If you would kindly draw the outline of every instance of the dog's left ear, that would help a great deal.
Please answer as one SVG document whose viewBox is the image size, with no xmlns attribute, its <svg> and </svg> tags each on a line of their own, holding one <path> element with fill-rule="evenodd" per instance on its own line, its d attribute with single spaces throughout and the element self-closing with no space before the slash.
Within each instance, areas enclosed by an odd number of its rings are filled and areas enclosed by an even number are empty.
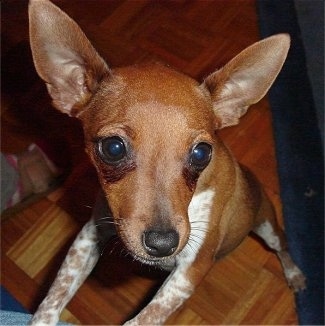
<svg viewBox="0 0 325 326">
<path fill-rule="evenodd" d="M 77 24 L 72 19 L 56 6 L 47 0 L 30 0 L 29 5 L 29 26 L 31 47 L 35 66 L 38 73 L 45 82 L 53 101 L 54 106 L 59 110 L 71 116 L 78 116 L 96 90 L 101 80 L 109 71 L 105 61 L 101 58 Z"/>
<path fill-rule="evenodd" d="M 206 78 L 203 84 L 209 91 L 211 95 L 213 104 L 213 108 L 218 120 L 218 129 L 238 124 L 239 118 L 245 114 L 249 106 L 257 102 L 264 96 L 271 86 L 281 69 L 286 58 L 290 45 L 290 37 L 286 34 L 278 34 L 256 43 L 244 50 L 221 69 L 213 73 Z"/>
</svg>

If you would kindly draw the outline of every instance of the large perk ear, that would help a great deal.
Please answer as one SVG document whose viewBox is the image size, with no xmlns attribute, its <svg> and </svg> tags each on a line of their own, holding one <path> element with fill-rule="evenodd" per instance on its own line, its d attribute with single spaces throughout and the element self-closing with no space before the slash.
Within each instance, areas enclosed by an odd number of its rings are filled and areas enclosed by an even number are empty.
<svg viewBox="0 0 325 326">
<path fill-rule="evenodd" d="M 30 40 L 33 57 L 36 69 L 41 78 L 45 81 L 50 95 L 52 97 L 54 106 L 61 111 L 71 116 L 78 116 L 82 109 L 96 90 L 100 81 L 109 71 L 106 64 L 93 47 L 90 42 L 75 22 L 61 10 L 48 0 L 30 0 L 29 7 L 29 22 Z"/>
<path fill-rule="evenodd" d="M 271 86 L 281 69 L 286 58 L 290 45 L 290 37 L 286 34 L 278 34 L 256 43 L 244 50 L 221 69 L 208 76 L 202 85 L 207 88 L 211 94 L 213 104 L 213 108 L 219 123 L 217 127 L 220 129 L 224 127 L 235 125 L 239 123 L 239 118 L 246 113 L 249 106 L 257 102 L 264 96 Z"/>
</svg>

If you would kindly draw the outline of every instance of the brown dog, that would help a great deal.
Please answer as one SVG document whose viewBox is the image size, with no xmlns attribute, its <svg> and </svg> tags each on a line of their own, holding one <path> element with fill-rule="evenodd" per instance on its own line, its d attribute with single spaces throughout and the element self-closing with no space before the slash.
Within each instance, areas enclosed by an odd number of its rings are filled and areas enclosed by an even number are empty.
<svg viewBox="0 0 325 326">
<path fill-rule="evenodd" d="M 58 8 L 47 0 L 32 0 L 29 7 L 30 21 L 30 41 L 36 68 L 41 78 L 45 81 L 55 107 L 68 115 L 78 117 L 83 124 L 86 144 L 86 150 L 97 170 L 104 196 L 98 202 L 92 218 L 81 231 L 71 248 L 48 295 L 39 308 L 32 320 L 32 324 L 56 324 L 60 313 L 95 265 L 99 255 L 96 243 L 109 237 L 110 232 L 98 228 L 98 219 L 106 218 L 105 202 L 109 207 L 115 222 L 116 229 L 128 249 L 136 259 L 149 264 L 160 266 L 172 272 L 150 303 L 133 319 L 127 324 L 162 324 L 192 293 L 213 265 L 215 258 L 224 255 L 238 246 L 250 231 L 254 231 L 276 252 L 281 261 L 289 285 L 296 291 L 305 288 L 304 276 L 288 254 L 283 232 L 278 227 L 271 204 L 253 177 L 242 169 L 218 137 L 215 130 L 237 124 L 250 105 L 259 101 L 271 86 L 282 66 L 289 48 L 289 36 L 284 34 L 274 36 L 254 44 L 242 52 L 221 69 L 208 76 L 202 84 L 180 73 L 159 64 L 140 65 L 111 70 L 97 53 L 76 23 Z"/>
</svg>

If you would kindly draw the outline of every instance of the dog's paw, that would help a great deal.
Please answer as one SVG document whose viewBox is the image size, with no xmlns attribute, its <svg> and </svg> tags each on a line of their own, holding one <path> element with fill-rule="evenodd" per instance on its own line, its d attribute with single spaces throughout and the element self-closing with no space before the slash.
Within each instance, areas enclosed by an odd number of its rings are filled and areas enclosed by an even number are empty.
<svg viewBox="0 0 325 326">
<path fill-rule="evenodd" d="M 292 267 L 294 268 L 288 269 L 285 273 L 285 274 L 289 287 L 293 289 L 295 293 L 306 289 L 306 279 L 304 275 L 300 269 L 296 266 Z"/>
</svg>

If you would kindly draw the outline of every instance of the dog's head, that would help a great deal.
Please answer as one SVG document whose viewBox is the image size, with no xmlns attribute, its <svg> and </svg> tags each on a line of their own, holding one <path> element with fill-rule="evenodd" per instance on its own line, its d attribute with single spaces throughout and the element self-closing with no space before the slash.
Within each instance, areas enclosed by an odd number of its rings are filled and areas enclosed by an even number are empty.
<svg viewBox="0 0 325 326">
<path fill-rule="evenodd" d="M 263 97 L 275 79 L 283 64 L 289 47 L 289 37 L 285 35 L 274 36 L 249 47 L 231 61 L 223 68 L 207 77 L 202 84 L 178 72 L 159 64 L 140 65 L 111 70 L 95 50 L 75 22 L 59 9 L 47 0 L 32 0 L 30 4 L 30 40 L 36 69 L 46 84 L 54 105 L 60 111 L 79 118 L 83 124 L 87 151 L 98 172 L 99 179 L 115 219 L 117 228 L 126 245 L 134 255 L 143 260 L 157 260 L 178 254 L 187 243 L 191 230 L 188 211 L 193 195 L 218 184 L 218 179 L 223 179 L 231 164 L 221 142 L 216 135 L 216 129 L 237 124 L 240 118 L 251 104 L 255 103 Z"/>
</svg>

